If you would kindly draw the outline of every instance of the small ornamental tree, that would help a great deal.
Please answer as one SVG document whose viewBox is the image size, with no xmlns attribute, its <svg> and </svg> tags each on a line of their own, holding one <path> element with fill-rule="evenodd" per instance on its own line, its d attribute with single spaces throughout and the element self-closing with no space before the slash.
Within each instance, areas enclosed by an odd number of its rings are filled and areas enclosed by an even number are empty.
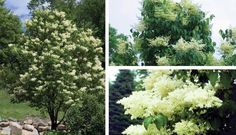
<svg viewBox="0 0 236 135">
<path fill-rule="evenodd" d="M 104 82 L 103 75 L 104 77 L 103 69 L 99 60 L 98 57 L 102 52 L 102 48 L 100 46 L 100 40 L 93 38 L 91 30 L 84 31 L 80 31 L 70 21 L 65 19 L 65 13 L 56 11 L 44 10 L 36 10 L 33 14 L 32 19 L 26 22 L 26 31 L 22 38 L 21 43 L 17 45 L 10 44 L 11 48 L 19 53 L 20 57 L 25 58 L 22 62 L 26 70 L 20 71 L 19 80 L 14 86 L 12 93 L 16 101 L 28 101 L 33 106 L 46 111 L 49 115 L 52 124 L 51 129 L 55 130 L 60 123 L 62 122 L 67 111 L 70 107 L 81 102 L 81 94 L 85 92 L 88 93 L 104 93 Z"/>
</svg>

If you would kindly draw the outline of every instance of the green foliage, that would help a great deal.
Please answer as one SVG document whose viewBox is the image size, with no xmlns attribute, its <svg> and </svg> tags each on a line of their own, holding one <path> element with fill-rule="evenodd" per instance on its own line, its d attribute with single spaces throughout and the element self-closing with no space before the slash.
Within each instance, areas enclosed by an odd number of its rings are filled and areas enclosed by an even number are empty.
<svg viewBox="0 0 236 135">
<path fill-rule="evenodd" d="M 15 66 L 20 64 L 18 59 L 17 58 L 16 54 L 9 49 L 8 44 L 13 43 L 17 43 L 22 32 L 21 24 L 19 18 L 16 16 L 9 10 L 4 7 L 4 0 L 1 0 L 0 3 L 0 48 L 0 86 L 5 87 L 5 88 L 8 87 L 8 84 L 15 80 L 15 74 L 13 68 Z"/>
<path fill-rule="evenodd" d="M 141 12 L 142 18 L 140 23 L 135 30 L 133 28 L 132 32 L 134 37 L 136 47 L 141 55 L 142 61 L 143 59 L 146 65 L 163 65 L 163 61 L 165 65 L 206 65 L 206 58 L 208 54 L 214 52 L 214 44 L 211 39 L 211 33 L 210 29 L 211 27 L 210 22 L 214 16 L 206 17 L 206 13 L 200 10 L 198 6 L 190 2 L 190 0 L 183 0 L 179 3 L 176 3 L 171 0 L 144 0 L 143 3 L 142 14 Z M 199 52 L 194 50 L 186 54 L 182 51 L 178 52 L 178 51 L 174 49 L 175 45 L 181 38 L 188 43 L 193 46 L 198 45 L 190 42 L 192 40 L 200 41 L 204 46 Z M 153 41 L 159 38 L 169 39 L 164 43 L 153 45 Z"/>
<path fill-rule="evenodd" d="M 48 135 L 75 135 L 73 134 L 67 133 L 55 131 L 49 131 L 43 134 Z M 80 134 L 75 134 L 78 135 Z"/>
<path fill-rule="evenodd" d="M 75 134 L 90 135 L 88 134 L 104 135 L 105 133 L 105 115 L 104 106 L 105 108 L 103 101 L 102 103 L 98 102 L 97 96 L 95 95 L 85 95 L 83 101 L 82 105 L 79 104 L 74 106 L 69 109 L 65 119 L 66 119 L 67 126 L 70 128 L 70 133 Z"/>
<path fill-rule="evenodd" d="M 110 65 L 122 66 L 125 65 L 131 65 L 129 66 L 137 65 L 137 60 L 135 52 L 133 47 L 131 43 L 128 42 L 128 37 L 122 34 L 117 34 L 117 30 L 114 28 L 110 26 L 109 27 L 109 59 Z"/>
<path fill-rule="evenodd" d="M 21 36 L 22 31 L 21 24 L 19 18 L 15 15 L 13 15 L 11 11 L 5 8 L 3 3 L 1 4 L 0 5 L 0 30 L 1 28 L 0 35 L 0 49 L 7 48 L 9 43 L 16 43 L 19 39 L 20 34 Z M 1 51 L 1 58 L 4 58 L 8 56 L 4 56 Z M 1 64 L 3 62 L 1 61 L 0 61 Z"/>
<path fill-rule="evenodd" d="M 220 51 L 222 55 L 222 60 L 224 63 L 224 65 L 233 65 L 233 67 L 236 63 L 236 57 L 235 53 L 236 43 L 236 28 L 232 28 L 228 29 L 224 30 L 226 31 L 220 30 L 220 33 L 224 41 L 221 45 L 220 47 Z"/>
<path fill-rule="evenodd" d="M 138 91 L 145 90 L 144 86 L 143 85 L 144 82 L 143 82 L 146 77 L 148 76 L 149 72 L 146 70 L 135 70 L 133 71 L 135 75 L 135 83 L 134 81 L 135 85 L 135 91 Z"/>
<path fill-rule="evenodd" d="M 216 72 L 212 71 L 214 72 L 209 72 L 208 75 L 209 80 L 212 86 L 216 86 L 215 85 L 218 79 L 218 72 Z"/>
<path fill-rule="evenodd" d="M 167 120 L 168 122 L 167 117 L 163 116 L 165 115 L 160 114 L 155 116 L 150 116 L 146 118 L 145 118 L 143 123 L 145 128 L 148 129 L 149 125 L 154 123 L 155 124 L 157 129 L 159 129 L 164 128 L 167 124 Z"/>
</svg>

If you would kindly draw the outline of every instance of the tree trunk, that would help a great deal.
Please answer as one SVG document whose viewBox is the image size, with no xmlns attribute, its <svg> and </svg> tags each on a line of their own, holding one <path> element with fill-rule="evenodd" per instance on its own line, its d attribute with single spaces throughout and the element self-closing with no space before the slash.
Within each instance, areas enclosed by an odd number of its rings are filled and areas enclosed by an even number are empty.
<svg viewBox="0 0 236 135">
<path fill-rule="evenodd" d="M 57 119 L 54 115 L 54 113 L 50 113 L 49 116 L 50 116 L 51 124 L 51 130 L 56 130 L 58 125 L 57 120 Z"/>
<path fill-rule="evenodd" d="M 52 122 L 51 120 L 51 130 L 56 130 L 58 125 L 56 121 Z"/>
</svg>

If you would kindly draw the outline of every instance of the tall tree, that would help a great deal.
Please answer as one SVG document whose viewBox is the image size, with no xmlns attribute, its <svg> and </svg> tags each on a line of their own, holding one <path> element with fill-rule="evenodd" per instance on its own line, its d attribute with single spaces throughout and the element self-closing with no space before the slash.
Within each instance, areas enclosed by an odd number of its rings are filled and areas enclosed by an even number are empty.
<svg viewBox="0 0 236 135">
<path fill-rule="evenodd" d="M 129 70 L 120 70 L 119 74 L 118 74 L 116 79 L 114 83 L 110 86 L 109 95 L 109 134 L 114 135 L 119 135 L 129 126 L 130 122 L 129 117 L 128 115 L 124 115 L 124 110 L 121 105 L 117 104 L 116 102 L 122 98 L 125 97 L 129 96 L 131 94 L 135 87 L 134 84 L 134 74 Z"/>
<path fill-rule="evenodd" d="M 17 59 L 14 53 L 12 53 L 9 49 L 8 44 L 15 43 L 17 43 L 19 40 L 20 35 L 22 34 L 22 30 L 21 23 L 18 17 L 17 16 L 12 14 L 12 12 L 5 7 L 4 6 L 4 0 L 0 0 L 0 81 L 1 85 L 5 85 L 4 87 L 9 83 L 6 83 L 10 81 L 14 81 L 14 71 L 11 71 L 12 67 L 15 67 L 16 64 L 20 64 Z"/>
<path fill-rule="evenodd" d="M 26 31 L 21 40 L 17 45 L 10 44 L 12 50 L 16 50 L 20 54 L 19 57 L 23 57 L 25 61 L 21 61 L 25 68 L 25 70 L 20 71 L 19 79 L 15 85 L 14 84 L 12 93 L 16 101 L 21 101 L 19 102 L 28 101 L 33 106 L 47 112 L 51 120 L 51 129 L 56 129 L 58 125 L 62 122 L 67 111 L 71 106 L 80 102 L 82 93 L 90 93 L 104 93 L 103 71 L 100 60 L 98 59 L 98 55 L 103 52 L 101 46 L 100 48 L 101 41 L 93 37 L 91 30 L 85 31 L 79 31 L 73 23 L 65 18 L 65 13 L 63 12 L 46 10 L 37 10 L 33 12 L 33 18 L 26 23 Z M 62 113 L 61 117 L 59 117 L 59 113 Z"/>
</svg>

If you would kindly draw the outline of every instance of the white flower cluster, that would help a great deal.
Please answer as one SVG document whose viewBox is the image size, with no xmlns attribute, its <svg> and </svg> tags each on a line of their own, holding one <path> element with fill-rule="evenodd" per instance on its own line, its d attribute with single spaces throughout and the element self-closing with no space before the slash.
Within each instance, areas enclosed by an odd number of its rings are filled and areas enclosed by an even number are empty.
<svg viewBox="0 0 236 135">
<path fill-rule="evenodd" d="M 145 135 L 143 134 L 147 131 L 146 130 L 143 125 L 132 125 L 128 127 L 122 134 L 133 135 Z"/>
<path fill-rule="evenodd" d="M 221 53 L 225 54 L 226 55 L 232 55 L 234 51 L 235 48 L 233 44 L 232 46 L 232 44 L 228 42 L 223 42 L 225 43 L 222 43 L 220 47 Z"/>
<path fill-rule="evenodd" d="M 150 45 L 151 46 L 164 47 L 169 45 L 169 43 L 170 37 L 157 37 L 154 39 L 149 39 Z"/>
<path fill-rule="evenodd" d="M 120 54 L 125 54 L 127 50 L 128 44 L 128 42 L 124 40 L 120 39 L 118 39 L 118 47 L 117 52 Z"/>
<path fill-rule="evenodd" d="M 157 59 L 156 63 L 160 66 L 167 66 L 171 65 L 170 60 L 169 58 L 165 56 L 161 57 L 156 56 L 158 57 L 156 57 Z"/>
<path fill-rule="evenodd" d="M 189 80 L 184 81 L 180 79 L 173 75 L 173 71 L 167 70 L 161 70 L 159 71 L 151 71 L 151 73 L 144 81 L 145 91 L 140 91 L 134 92 L 128 97 L 126 97 L 118 101 L 118 103 L 123 105 L 125 110 L 125 114 L 131 114 L 131 119 L 140 118 L 145 118 L 149 116 L 154 116 L 157 114 L 162 114 L 168 117 L 168 120 L 173 121 L 180 117 L 184 110 L 194 113 L 194 110 L 202 110 L 196 116 L 200 114 L 206 113 L 206 109 L 211 108 L 219 108 L 222 104 L 222 100 L 215 96 L 216 90 L 212 87 L 210 83 L 208 83 L 203 87 L 193 83 Z M 209 128 L 202 128 L 203 125 L 198 125 L 190 123 L 186 124 L 192 128 L 187 132 L 188 128 L 184 134 L 181 133 L 180 129 L 184 122 L 179 122 L 181 123 L 176 123 L 176 127 L 175 132 L 181 135 L 191 133 L 192 129 L 200 129 L 192 132 L 198 133 L 198 131 L 203 134 Z M 134 126 L 129 127 L 124 133 L 129 135 L 133 135 L 132 130 Z M 139 125 L 140 131 L 144 131 Z M 171 129 L 166 129 L 165 132 L 166 132 Z M 155 129 L 159 132 L 161 130 Z M 195 120 L 198 121 L 198 119 Z"/>
<path fill-rule="evenodd" d="M 132 125 L 127 128 L 123 133 L 122 131 L 122 134 L 131 135 L 169 135 L 171 134 L 170 130 L 163 128 L 162 127 L 159 131 L 154 124 L 152 124 L 148 127 L 147 131 L 143 125 Z"/>
<path fill-rule="evenodd" d="M 155 9 L 155 17 L 165 19 L 171 21 L 175 21 L 177 16 L 177 13 L 174 11 L 178 8 L 177 4 L 170 0 L 165 0 L 167 1 L 153 1 L 157 3 L 155 4 L 160 6 L 156 6 Z"/>
<path fill-rule="evenodd" d="M 187 52 L 191 50 L 198 51 L 202 51 L 202 50 L 205 46 L 206 45 L 201 43 L 201 42 L 194 39 L 193 39 L 189 42 L 186 41 L 182 38 L 180 38 L 176 44 L 177 45 L 173 45 L 173 46 L 176 51 L 183 52 Z"/>
<path fill-rule="evenodd" d="M 197 122 L 199 123 L 192 122 L 195 120 L 189 121 L 182 120 L 182 121 L 175 124 L 174 128 L 174 132 L 178 134 L 179 135 L 191 135 L 202 134 L 204 133 L 205 135 L 205 131 L 209 130 L 210 129 L 210 125 L 205 122 Z"/>
</svg>

